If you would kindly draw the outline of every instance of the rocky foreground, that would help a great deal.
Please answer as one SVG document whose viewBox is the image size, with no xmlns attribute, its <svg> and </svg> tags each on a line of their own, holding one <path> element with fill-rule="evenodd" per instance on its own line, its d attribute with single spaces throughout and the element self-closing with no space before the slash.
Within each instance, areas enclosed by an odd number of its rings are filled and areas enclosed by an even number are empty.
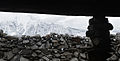
<svg viewBox="0 0 120 61">
<path fill-rule="evenodd" d="M 75 36 L 71 36 L 67 34 L 63 35 L 64 34 L 60 34 L 52 33 L 45 36 L 36 35 L 34 36 L 28 36 L 24 35 L 21 37 L 14 36 L 10 36 L 5 33 L 3 33 L 3 30 L 0 30 L 0 61 L 87 61 L 88 59 L 87 53 L 86 51 L 93 46 L 91 40 L 89 38 L 85 37 Z M 120 55 L 119 56 L 120 52 L 120 48 L 119 50 L 120 44 L 120 33 L 115 34 L 117 35 L 111 35 L 111 41 L 112 39 L 111 45 L 113 45 L 113 48 L 112 49 L 116 52 L 112 52 L 110 53 L 114 56 L 112 56 L 106 60 L 111 61 L 117 60 L 118 61 L 120 58 L 119 59 Z"/>
</svg>

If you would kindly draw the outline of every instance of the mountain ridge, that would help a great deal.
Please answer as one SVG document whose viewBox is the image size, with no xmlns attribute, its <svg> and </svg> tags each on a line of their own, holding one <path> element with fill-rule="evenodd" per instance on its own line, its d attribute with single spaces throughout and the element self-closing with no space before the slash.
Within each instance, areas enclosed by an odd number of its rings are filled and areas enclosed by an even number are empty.
<svg viewBox="0 0 120 61">
<path fill-rule="evenodd" d="M 51 33 L 65 34 L 74 35 L 80 35 L 81 34 L 83 30 L 81 30 L 69 27 L 64 27 L 64 26 L 52 23 L 39 22 L 35 23 L 30 23 L 26 24 L 20 23 L 16 21 L 8 21 L 4 22 L 0 22 L 0 29 L 4 30 L 6 34 L 7 33 L 9 35 L 21 35 L 19 36 L 24 35 L 33 35 L 40 34 L 41 36 Z"/>
</svg>

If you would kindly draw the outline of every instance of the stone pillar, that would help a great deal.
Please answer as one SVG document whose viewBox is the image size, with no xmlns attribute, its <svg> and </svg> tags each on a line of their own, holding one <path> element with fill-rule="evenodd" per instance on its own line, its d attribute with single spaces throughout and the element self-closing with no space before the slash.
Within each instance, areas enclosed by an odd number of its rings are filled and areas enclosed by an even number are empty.
<svg viewBox="0 0 120 61">
<path fill-rule="evenodd" d="M 90 19 L 89 22 L 88 31 L 86 32 L 86 36 L 89 37 L 91 38 L 89 39 L 91 39 L 94 46 L 95 47 L 92 47 L 93 50 L 88 52 L 89 60 L 90 61 L 106 61 L 107 58 L 110 57 L 110 54 L 108 54 L 110 51 L 111 46 L 110 45 L 111 41 L 110 40 L 110 34 L 109 30 L 112 30 L 113 28 L 112 23 L 111 25 L 108 21 L 108 18 L 104 18 L 106 17 L 103 15 L 94 15 L 96 16 L 92 16 L 94 17 Z"/>
</svg>

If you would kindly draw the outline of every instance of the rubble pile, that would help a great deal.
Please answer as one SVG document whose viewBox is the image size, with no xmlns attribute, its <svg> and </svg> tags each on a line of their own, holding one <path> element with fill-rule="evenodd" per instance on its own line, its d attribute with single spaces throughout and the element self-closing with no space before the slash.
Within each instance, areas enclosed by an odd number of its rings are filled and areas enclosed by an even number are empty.
<svg viewBox="0 0 120 61">
<path fill-rule="evenodd" d="M 106 60 L 111 61 L 120 61 L 120 33 L 116 33 L 116 35 L 112 34 L 111 37 L 112 43 L 111 41 L 112 49 L 115 51 L 111 53 L 113 55 L 111 57 Z"/>
<path fill-rule="evenodd" d="M 92 47 L 92 45 L 89 38 L 77 36 L 72 36 L 65 34 L 66 35 L 60 34 L 52 33 L 45 36 L 36 35 L 34 36 L 30 36 L 24 35 L 20 37 L 12 36 L 6 35 L 8 34 L 3 33 L 3 30 L 0 30 L 0 61 L 86 61 L 88 59 L 87 55 L 88 54 L 84 51 L 88 48 Z"/>
<path fill-rule="evenodd" d="M 66 34 L 61 34 L 51 33 L 45 36 L 40 36 L 39 34 L 34 36 L 23 35 L 20 37 L 14 36 L 10 36 L 5 33 L 3 33 L 3 30 L 0 30 L 0 61 L 86 61 L 90 58 L 88 58 L 87 50 L 89 50 L 89 48 L 93 47 L 92 43 L 90 39 L 86 37 L 75 36 Z M 116 33 L 116 35 L 112 34 L 111 33 L 111 37 L 112 43 L 111 41 L 112 48 L 114 51 L 115 52 L 111 52 L 112 56 L 106 60 L 111 61 L 120 61 L 120 33 Z"/>
</svg>

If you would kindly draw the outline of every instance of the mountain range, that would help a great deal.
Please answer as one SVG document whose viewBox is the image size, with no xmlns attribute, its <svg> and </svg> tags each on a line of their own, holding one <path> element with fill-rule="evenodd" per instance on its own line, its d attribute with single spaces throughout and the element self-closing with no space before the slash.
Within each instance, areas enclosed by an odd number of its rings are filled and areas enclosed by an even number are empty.
<svg viewBox="0 0 120 61">
<path fill-rule="evenodd" d="M 9 35 L 20 35 L 18 36 L 23 35 L 33 35 L 40 34 L 41 36 L 52 33 L 64 34 L 75 35 L 81 35 L 82 32 L 83 34 L 84 30 L 81 30 L 69 27 L 64 27 L 64 26 L 52 23 L 38 22 L 34 23 L 30 23 L 24 24 L 25 23 L 20 23 L 17 21 L 3 21 L 5 22 L 0 22 L 0 29 L 5 30 L 3 31 Z"/>
</svg>

